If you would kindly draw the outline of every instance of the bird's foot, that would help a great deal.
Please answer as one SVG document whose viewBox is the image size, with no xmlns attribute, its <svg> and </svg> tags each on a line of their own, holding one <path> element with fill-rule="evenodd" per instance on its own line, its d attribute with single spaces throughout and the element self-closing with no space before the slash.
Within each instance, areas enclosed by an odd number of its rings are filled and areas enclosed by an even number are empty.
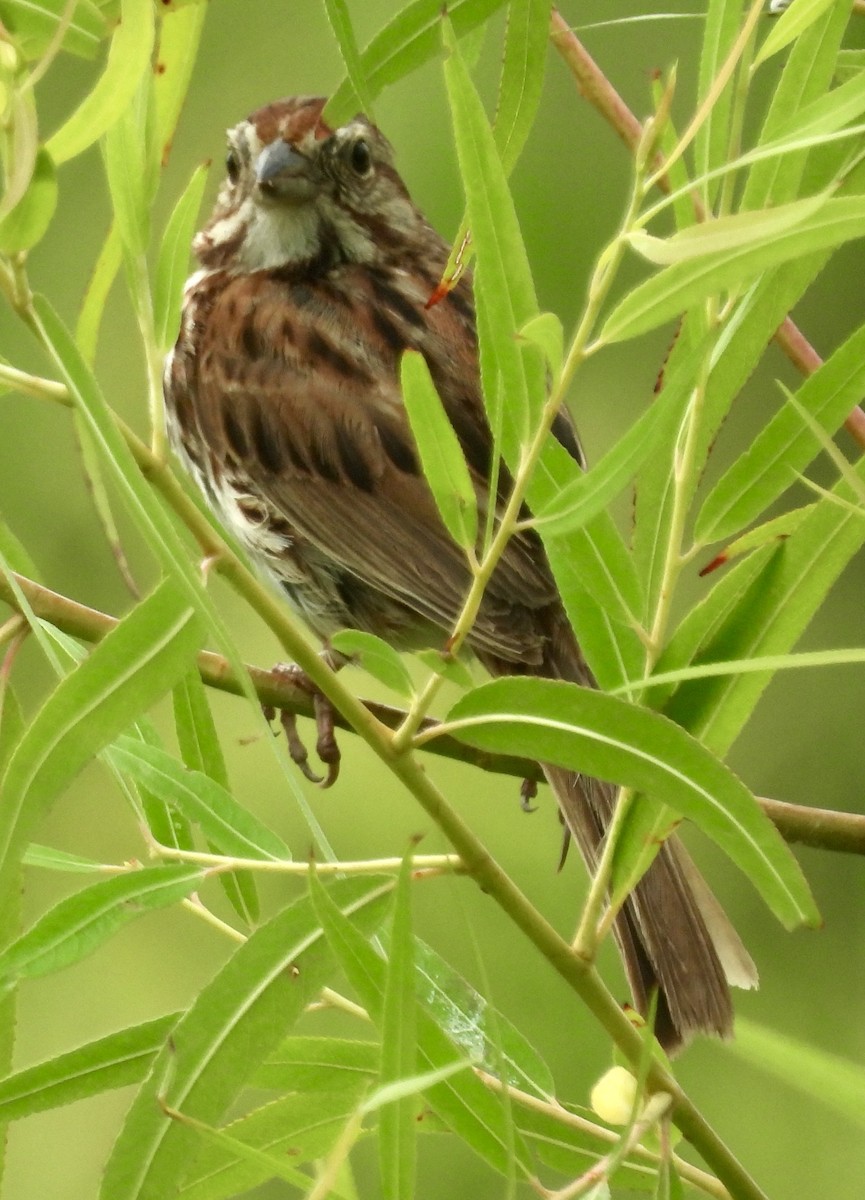
<svg viewBox="0 0 865 1200">
<path fill-rule="evenodd" d="M 297 718 L 295 714 L 286 710 L 280 711 L 280 722 L 284 730 L 290 757 L 306 778 L 324 788 L 329 788 L 334 784 L 339 774 L 341 755 L 335 736 L 334 711 L 330 702 L 319 690 L 306 673 L 295 664 L 277 664 L 272 670 L 293 686 L 301 689 L 312 697 L 316 728 L 316 753 L 326 768 L 326 775 L 318 775 L 309 764 L 309 755 L 297 729 Z"/>
</svg>

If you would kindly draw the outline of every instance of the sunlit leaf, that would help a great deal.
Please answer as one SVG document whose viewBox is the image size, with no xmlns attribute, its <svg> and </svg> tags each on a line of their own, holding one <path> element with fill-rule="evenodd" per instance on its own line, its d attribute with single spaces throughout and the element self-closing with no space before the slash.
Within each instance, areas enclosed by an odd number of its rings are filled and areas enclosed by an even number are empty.
<svg viewBox="0 0 865 1200">
<path fill-rule="evenodd" d="M 29 250 L 41 240 L 51 221 L 56 205 L 58 189 L 54 165 L 49 154 L 43 148 L 37 152 L 32 176 L 27 190 L 17 204 L 0 222 L 0 253 L 9 254 Z"/>
<path fill-rule="evenodd" d="M 56 163 L 60 164 L 79 154 L 103 135 L 123 113 L 135 94 L 143 74 L 148 68 L 153 47 L 155 30 L 153 5 L 135 0 L 121 0 L 121 18 L 112 39 L 105 70 L 76 110 L 48 141 L 47 148 Z"/>
<path fill-rule="evenodd" d="M 767 35 L 756 55 L 754 61 L 755 68 L 796 39 L 811 25 L 833 4 L 835 0 L 796 0 L 781 15 L 776 23 L 771 26 Z"/>
<path fill-rule="evenodd" d="M 198 996 L 176 1026 L 170 1045 L 159 1055 L 135 1099 L 106 1168 L 101 1193 L 102 1200 L 138 1200 L 175 1193 L 200 1140 L 196 1131 L 166 1115 L 163 1104 L 192 1120 L 212 1124 L 220 1119 L 251 1075 L 274 1050 L 333 971 L 333 961 L 307 897 L 301 898 L 253 933 Z M 338 880 L 329 891 L 333 903 L 368 935 L 376 927 L 389 901 L 393 882 L 376 878 Z"/>
<path fill-rule="evenodd" d="M 645 792 L 689 817 L 731 857 L 750 879 L 780 920 L 788 926 L 818 921 L 816 908 L 798 864 L 747 788 L 719 760 L 682 729 L 655 713 L 593 690 L 551 680 L 497 679 L 458 699 L 445 722 L 449 732 L 479 748 L 515 753 L 569 768 Z"/>
<path fill-rule="evenodd" d="M 97 882 L 61 901 L 37 920 L 32 927 L 0 952 L 0 988 L 10 986 L 22 979 L 44 975 L 70 965 L 95 950 L 126 924 L 147 911 L 177 903 L 201 884 L 205 874 L 200 867 L 181 864 L 166 864 L 137 870 Z"/>
<path fill-rule="evenodd" d="M 137 1082 L 145 1075 L 156 1053 L 162 1048 L 177 1019 L 175 1013 L 111 1034 L 0 1079 L 0 1120 L 14 1120 Z"/>
<path fill-rule="evenodd" d="M 207 178 L 207 167 L 202 165 L 195 170 L 169 218 L 162 239 L 154 279 L 154 321 L 156 344 L 162 351 L 167 352 L 176 339 L 180 321 L 183 285 L 188 274 L 192 238 Z"/>
<path fill-rule="evenodd" d="M 379 1094 L 388 1086 L 415 1076 L 417 1069 L 417 1028 L 415 994 L 413 935 L 411 910 L 412 866 L 411 853 L 406 853 L 397 885 L 388 949 L 388 964 L 383 1003 L 381 1030 L 382 1052 Z M 417 1123 L 416 1118 L 415 1090 L 391 1099 L 381 1111 L 379 1119 L 379 1156 L 383 1193 L 387 1200 L 400 1200 L 415 1193 Z M 365 1111 L 369 1111 L 372 1095 L 365 1103 Z M 439 1080 L 428 1080 L 429 1085 Z"/>
<path fill-rule="evenodd" d="M 358 658 L 360 666 L 376 679 L 402 696 L 409 697 L 413 694 L 413 685 L 404 661 L 398 652 L 384 640 L 372 634 L 356 630 L 341 630 L 331 637 L 330 643 L 334 649 L 350 658 Z"/>
</svg>

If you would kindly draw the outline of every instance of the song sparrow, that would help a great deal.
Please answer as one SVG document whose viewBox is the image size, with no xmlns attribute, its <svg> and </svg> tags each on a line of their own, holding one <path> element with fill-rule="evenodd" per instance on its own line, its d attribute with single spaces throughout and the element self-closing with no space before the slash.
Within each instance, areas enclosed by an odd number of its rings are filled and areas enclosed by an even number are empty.
<svg viewBox="0 0 865 1200">
<path fill-rule="evenodd" d="M 322 121 L 322 98 L 286 99 L 262 108 L 229 132 L 225 179 L 212 216 L 193 244 L 201 268 L 187 282 L 180 335 L 166 366 L 165 391 L 172 444 L 216 510 L 322 640 L 344 626 L 373 632 L 401 649 L 442 644 L 459 611 L 471 578 L 462 552 L 447 534 L 419 467 L 398 384 L 399 355 L 408 347 L 423 353 L 468 462 L 483 507 L 490 466 L 490 438 L 479 389 L 471 282 L 465 277 L 438 304 L 428 306 L 450 250 L 414 205 L 393 163 L 392 147 L 362 115 L 333 131 Z M 636 889 L 617 922 L 617 935 L 636 1003 L 644 1009 L 651 989 L 658 986 L 657 1033 L 672 1048 L 696 1030 L 728 1034 L 733 1017 L 727 983 L 753 984 L 753 966 L 720 908 L 677 843 L 669 841 Z M 564 613 L 539 539 L 523 533 L 512 539 L 488 587 L 470 638 L 474 653 L 493 674 L 535 674 L 594 685 Z M 566 823 L 591 867 L 615 798 L 611 785 L 557 768 L 545 768 Z M 553 433 L 576 458 L 581 452 L 570 418 L 561 414 Z"/>
</svg>

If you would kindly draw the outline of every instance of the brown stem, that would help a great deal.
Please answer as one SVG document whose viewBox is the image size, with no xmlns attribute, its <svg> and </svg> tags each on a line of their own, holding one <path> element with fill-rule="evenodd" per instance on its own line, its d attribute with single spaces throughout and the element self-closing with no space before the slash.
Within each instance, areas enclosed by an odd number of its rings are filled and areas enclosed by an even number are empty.
<svg viewBox="0 0 865 1200">
<path fill-rule="evenodd" d="M 865 855 L 865 816 L 792 804 L 760 797 L 760 804 L 786 840 L 826 850 Z M 14 579 L 36 616 L 47 621 L 69 635 L 88 642 L 97 642 L 116 626 L 117 618 L 76 602 L 16 573 Z M 488 753 L 470 747 L 449 736 L 439 736 L 424 744 L 425 751 L 474 766 L 488 772 L 526 780 L 543 781 L 543 774 L 535 761 L 514 756 Z M 313 703 L 308 691 L 293 685 L 283 673 L 251 666 L 246 668 L 256 693 L 262 704 L 314 719 Z M 198 656 L 198 667 L 203 682 L 212 688 L 237 695 L 243 695 L 243 688 L 225 657 L 204 650 Z M 366 699 L 363 703 L 375 718 L 390 729 L 397 729 L 405 719 L 405 710 Z M 0 599 L 18 612 L 15 593 L 8 579 L 0 575 Z M 340 728 L 351 731 L 351 725 L 336 711 L 334 721 Z M 425 730 L 435 726 L 436 722 L 430 718 L 420 727 Z"/>
<path fill-rule="evenodd" d="M 556 8 L 551 13 L 551 40 L 572 73 L 580 92 L 607 121 L 632 153 L 636 150 L 642 131 L 642 125 L 590 55 Z M 822 364 L 822 358 L 788 315 L 774 335 L 776 343 L 795 366 L 805 375 L 810 375 Z M 865 447 L 865 413 L 857 405 L 843 422 L 848 432 L 860 446 Z M 669 181 L 665 175 L 657 178 L 657 185 L 662 192 L 669 192 Z M 699 216 L 706 217 L 698 198 L 694 197 Z"/>
</svg>

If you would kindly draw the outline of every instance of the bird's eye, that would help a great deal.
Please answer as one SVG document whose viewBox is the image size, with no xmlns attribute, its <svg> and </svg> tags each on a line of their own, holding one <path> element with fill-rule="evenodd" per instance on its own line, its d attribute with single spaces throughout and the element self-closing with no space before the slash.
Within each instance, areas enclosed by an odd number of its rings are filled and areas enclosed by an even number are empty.
<svg viewBox="0 0 865 1200">
<path fill-rule="evenodd" d="M 370 171 L 372 163 L 371 153 L 368 144 L 364 139 L 360 138 L 353 145 L 351 149 L 350 156 L 351 166 L 358 175 L 365 175 Z"/>
<path fill-rule="evenodd" d="M 240 174 L 240 162 L 238 156 L 234 150 L 229 150 L 226 157 L 225 163 L 225 167 L 228 179 L 231 184 L 236 184 Z"/>
</svg>

